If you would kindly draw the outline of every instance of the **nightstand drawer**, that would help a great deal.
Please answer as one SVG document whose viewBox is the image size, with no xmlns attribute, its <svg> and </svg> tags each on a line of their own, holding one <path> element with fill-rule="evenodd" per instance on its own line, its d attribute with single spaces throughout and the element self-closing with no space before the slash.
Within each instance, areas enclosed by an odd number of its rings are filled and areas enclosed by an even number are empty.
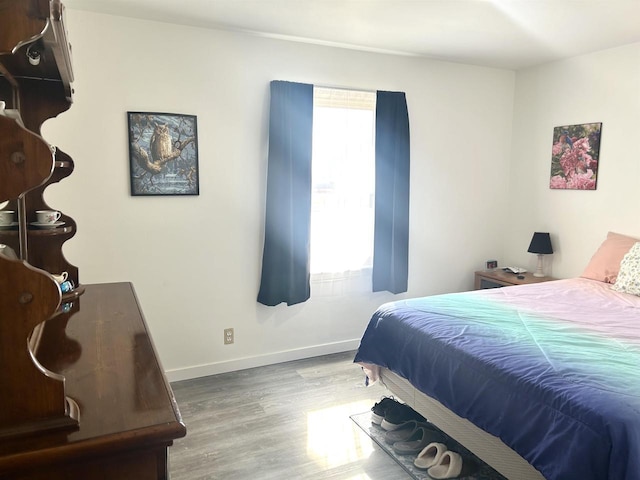
<svg viewBox="0 0 640 480">
<path fill-rule="evenodd" d="M 500 288 L 506 286 L 505 284 L 496 282 L 496 281 L 481 277 L 479 280 L 479 286 L 475 288 L 478 289 L 483 289 Z"/>
</svg>

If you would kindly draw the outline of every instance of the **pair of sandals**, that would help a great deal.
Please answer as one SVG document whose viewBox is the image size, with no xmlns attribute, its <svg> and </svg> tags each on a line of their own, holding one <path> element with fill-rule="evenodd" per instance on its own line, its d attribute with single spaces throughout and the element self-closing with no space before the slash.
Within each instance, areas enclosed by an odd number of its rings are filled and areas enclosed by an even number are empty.
<svg viewBox="0 0 640 480">
<path fill-rule="evenodd" d="M 400 455 L 416 455 L 428 445 L 433 442 L 441 442 L 445 440 L 444 436 L 437 428 L 427 421 L 411 420 L 398 426 L 393 430 L 387 431 L 384 437 L 385 442 L 391 445 L 394 452 Z"/>
<path fill-rule="evenodd" d="M 433 442 L 426 446 L 418 455 L 414 461 L 414 466 L 419 469 L 426 470 L 429 476 L 434 479 L 449 479 L 463 477 L 472 473 L 476 470 L 472 465 L 464 461 L 461 455 L 455 452 L 450 451 L 444 443 Z"/>
</svg>

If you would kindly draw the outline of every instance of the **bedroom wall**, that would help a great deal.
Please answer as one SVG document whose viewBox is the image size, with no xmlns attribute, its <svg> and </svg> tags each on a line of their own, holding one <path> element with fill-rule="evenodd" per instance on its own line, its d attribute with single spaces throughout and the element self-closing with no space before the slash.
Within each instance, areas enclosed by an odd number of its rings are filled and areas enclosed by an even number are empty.
<svg viewBox="0 0 640 480">
<path fill-rule="evenodd" d="M 526 253 L 533 231 L 550 231 L 555 253 L 544 261 L 553 276 L 564 278 L 580 275 L 609 230 L 640 237 L 640 144 L 637 140 L 640 129 L 640 44 L 633 44 L 520 71 L 516 75 L 511 173 L 509 184 L 510 214 L 505 242 L 505 257 L 509 262 L 535 268 L 535 255 Z M 597 187 L 596 191 L 549 190 L 552 136 L 554 126 L 603 122 Z"/>
<path fill-rule="evenodd" d="M 165 368 L 174 380 L 355 348 L 372 312 L 380 303 L 402 297 L 383 293 L 372 294 L 320 296 L 298 306 L 265 307 L 257 303 L 263 236 L 269 81 L 277 79 L 368 89 L 402 90 L 407 93 L 412 137 L 410 256 L 409 297 L 472 288 L 473 271 L 500 254 L 508 206 L 507 191 L 514 84 L 514 72 L 282 41 L 237 33 L 186 27 L 69 10 L 68 24 L 73 50 L 76 93 L 73 108 L 43 126 L 43 136 L 71 155 L 77 165 L 72 176 L 46 190 L 47 203 L 75 218 L 79 226 L 77 235 L 63 247 L 66 258 L 79 267 L 82 283 L 132 281 Z M 200 195 L 192 197 L 130 197 L 126 111 L 172 112 L 198 115 Z M 223 328 L 235 328 L 235 345 L 223 346 Z"/>
</svg>

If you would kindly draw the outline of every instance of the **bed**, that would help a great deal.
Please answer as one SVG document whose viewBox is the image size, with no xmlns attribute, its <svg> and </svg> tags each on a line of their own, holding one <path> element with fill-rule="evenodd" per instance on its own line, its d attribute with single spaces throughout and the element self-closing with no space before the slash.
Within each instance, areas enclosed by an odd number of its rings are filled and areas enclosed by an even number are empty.
<svg viewBox="0 0 640 480">
<path fill-rule="evenodd" d="M 354 361 L 361 365 L 370 381 L 381 380 L 398 397 L 409 404 L 508 478 L 514 480 L 640 480 L 640 296 L 614 290 L 612 282 L 579 277 L 570 279 L 503 288 L 439 295 L 384 304 L 373 315 L 363 336 Z"/>
</svg>

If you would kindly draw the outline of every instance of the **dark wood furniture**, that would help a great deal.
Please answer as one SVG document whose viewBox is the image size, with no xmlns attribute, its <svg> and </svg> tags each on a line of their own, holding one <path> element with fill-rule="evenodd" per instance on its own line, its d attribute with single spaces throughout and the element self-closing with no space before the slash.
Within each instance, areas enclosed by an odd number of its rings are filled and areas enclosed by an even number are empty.
<svg viewBox="0 0 640 480">
<path fill-rule="evenodd" d="M 77 428 L 0 441 L 0 478 L 16 480 L 101 479 L 168 479 L 167 450 L 175 438 L 184 436 L 186 431 L 171 389 L 164 374 L 131 284 L 126 283 L 88 285 L 79 302 L 81 307 L 69 319 L 62 315 L 46 322 L 37 358 L 44 367 L 65 376 L 67 394 L 76 400 L 80 408 L 80 420 Z"/>
<path fill-rule="evenodd" d="M 475 271 L 475 278 L 474 289 L 496 288 L 508 286 L 530 284 L 556 280 L 556 278 L 546 276 L 544 277 L 535 277 L 530 271 L 519 275 L 504 271 L 499 268 L 492 270 Z M 524 278 L 517 278 L 521 276 Z"/>
<path fill-rule="evenodd" d="M 55 372 L 47 371 L 33 359 L 37 354 L 45 322 L 57 314 L 70 315 L 74 301 L 81 295 L 84 287 L 79 284 L 78 269 L 66 261 L 62 253 L 62 244 L 75 234 L 75 221 L 63 214 L 59 223 L 44 229 L 33 227 L 37 210 L 50 208 L 43 199 L 44 190 L 51 184 L 69 175 L 73 169 L 73 160 L 41 138 L 40 131 L 43 122 L 68 109 L 72 101 L 72 80 L 71 55 L 64 22 L 64 8 L 59 0 L 6 0 L 0 2 L 0 151 L 0 202 L 9 202 L 1 208 L 17 212 L 15 225 L 4 226 L 0 233 L 0 241 L 17 259 L 0 254 L 0 383 L 3 389 L 0 399 L 0 441 L 44 431 L 77 427 L 79 414 L 78 404 L 65 393 L 65 378 Z M 69 280 L 78 288 L 64 294 L 52 275 L 67 271 Z"/>
<path fill-rule="evenodd" d="M 64 8 L 59 0 L 0 0 L 0 181 L 0 210 L 17 211 L 16 224 L 0 227 L 0 462 L 0 479 L 168 479 L 167 446 L 187 433 L 170 387 L 164 376 L 131 284 L 84 285 L 80 284 L 78 268 L 70 264 L 62 254 L 62 245 L 76 233 L 76 222 L 63 212 L 59 222 L 44 229 L 33 226 L 37 210 L 51 209 L 42 198 L 46 187 L 72 174 L 74 164 L 69 156 L 40 137 L 41 124 L 69 108 L 73 97 L 71 51 L 64 22 Z M 75 288 L 65 292 L 53 275 L 65 272 Z"/>
</svg>

